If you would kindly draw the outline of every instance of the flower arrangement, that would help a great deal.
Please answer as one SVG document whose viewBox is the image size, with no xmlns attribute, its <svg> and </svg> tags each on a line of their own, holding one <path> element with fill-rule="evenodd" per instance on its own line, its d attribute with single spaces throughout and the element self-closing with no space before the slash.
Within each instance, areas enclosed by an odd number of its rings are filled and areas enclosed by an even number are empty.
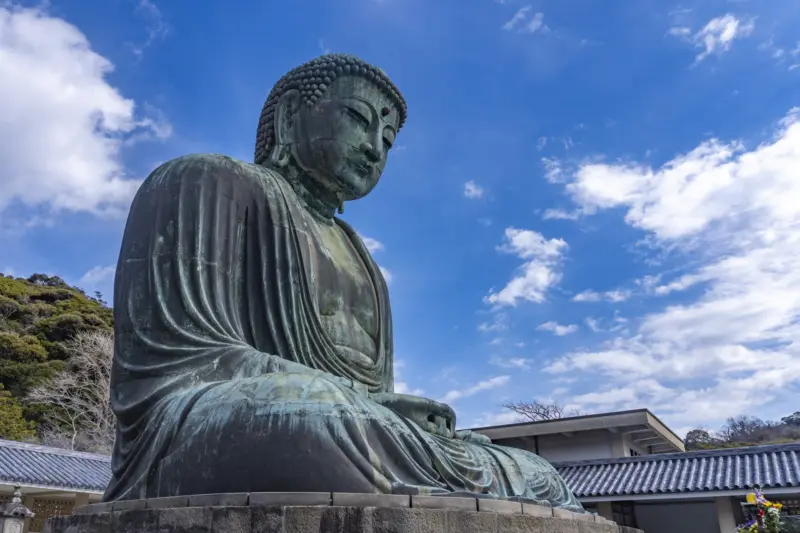
<svg viewBox="0 0 800 533">
<path fill-rule="evenodd" d="M 781 514 L 782 504 L 768 501 L 758 488 L 755 492 L 747 494 L 747 503 L 756 506 L 756 512 L 757 518 L 737 526 L 737 533 L 780 533 L 781 529 Z"/>
</svg>

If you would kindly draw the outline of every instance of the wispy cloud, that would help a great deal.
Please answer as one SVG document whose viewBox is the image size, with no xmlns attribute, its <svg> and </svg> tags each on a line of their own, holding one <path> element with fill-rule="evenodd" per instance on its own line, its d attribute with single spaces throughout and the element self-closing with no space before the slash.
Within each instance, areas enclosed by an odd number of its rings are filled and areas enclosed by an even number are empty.
<svg viewBox="0 0 800 533">
<path fill-rule="evenodd" d="M 464 184 L 463 190 L 463 194 L 466 198 L 473 199 L 479 199 L 483 197 L 485 193 L 484 188 L 479 185 L 474 181 L 470 180 Z"/>
<path fill-rule="evenodd" d="M 567 325 L 561 325 L 556 322 L 550 321 L 539 325 L 536 329 L 540 331 L 548 331 L 552 333 L 557 336 L 565 336 L 578 331 L 579 327 L 573 324 Z"/>
<path fill-rule="evenodd" d="M 583 291 L 574 296 L 572 300 L 576 302 L 598 302 L 603 300 L 615 303 L 625 301 L 630 297 L 631 293 L 630 291 L 625 291 L 617 289 L 616 290 L 601 292 L 590 290 Z"/>
<path fill-rule="evenodd" d="M 522 33 L 527 33 L 531 34 L 540 31 L 545 31 L 549 29 L 544 23 L 544 14 L 540 12 L 533 13 L 531 5 L 526 5 L 516 11 L 512 17 L 502 25 L 502 29 L 506 31 L 516 31 Z"/>
<path fill-rule="evenodd" d="M 695 47 L 703 49 L 695 58 L 695 63 L 699 63 L 711 55 L 720 55 L 729 51 L 732 47 L 734 40 L 749 36 L 755 27 L 754 19 L 737 18 L 734 14 L 726 14 L 710 20 L 705 26 L 694 34 L 689 26 L 673 26 L 668 31 L 668 35 L 682 39 L 692 43 Z"/>
<path fill-rule="evenodd" d="M 513 254 L 524 261 L 523 265 L 517 269 L 515 276 L 498 292 L 492 292 L 485 298 L 486 302 L 496 306 L 516 306 L 519 301 L 525 301 L 537 303 L 543 302 L 547 291 L 561 279 L 561 263 L 563 254 L 567 248 L 567 243 L 561 239 L 546 239 L 537 231 L 508 228 L 505 231 L 505 243 L 497 248 L 501 253 Z"/>
<path fill-rule="evenodd" d="M 145 21 L 146 39 L 141 43 L 133 46 L 133 51 L 137 58 L 141 58 L 147 48 L 148 48 L 158 41 L 165 38 L 169 33 L 169 27 L 162 12 L 156 4 L 149 0 L 139 0 L 135 12 Z"/>
<path fill-rule="evenodd" d="M 620 324 L 618 335 L 603 346 L 567 354 L 548 366 L 549 372 L 600 375 L 615 385 L 603 395 L 583 397 L 582 401 L 619 408 L 631 405 L 665 405 L 672 416 L 693 425 L 755 410 L 800 383 L 800 274 L 796 266 L 800 260 L 800 189 L 796 170 L 800 165 L 800 110 L 794 109 L 778 125 L 773 138 L 747 151 L 740 142 L 711 139 L 655 169 L 642 164 L 587 164 L 577 171 L 566 185 L 568 193 L 584 210 L 621 209 L 626 223 L 648 233 L 654 246 L 678 248 L 698 267 L 665 284 L 653 277 L 647 282 L 655 294 L 665 295 L 704 283 L 703 291 L 644 316 L 638 323 Z M 675 386 L 662 380 L 667 375 L 672 383 L 684 381 L 685 385 Z"/>
<path fill-rule="evenodd" d="M 500 387 L 505 385 L 509 382 L 510 378 L 507 374 L 493 377 L 461 390 L 451 390 L 439 401 L 443 403 L 450 403 L 465 397 L 472 396 L 480 392 Z"/>
<path fill-rule="evenodd" d="M 373 238 L 364 236 L 362 235 L 361 237 L 364 244 L 367 249 L 370 253 L 373 253 L 384 250 L 384 244 L 378 240 Z"/>
<path fill-rule="evenodd" d="M 502 357 L 494 356 L 489 360 L 491 365 L 506 369 L 515 369 L 530 370 L 532 367 L 532 360 L 530 359 L 519 357 L 504 358 Z"/>
</svg>

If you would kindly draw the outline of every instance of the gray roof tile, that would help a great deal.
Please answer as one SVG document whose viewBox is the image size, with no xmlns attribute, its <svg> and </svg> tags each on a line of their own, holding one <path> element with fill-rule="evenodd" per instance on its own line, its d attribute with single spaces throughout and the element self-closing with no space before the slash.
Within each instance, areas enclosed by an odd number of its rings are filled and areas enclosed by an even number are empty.
<svg viewBox="0 0 800 533">
<path fill-rule="evenodd" d="M 729 449 L 685 452 L 613 459 L 556 463 L 555 467 L 578 498 L 604 496 L 661 494 L 753 489 L 757 485 L 764 488 L 800 487 L 800 443 Z"/>
<path fill-rule="evenodd" d="M 33 486 L 50 487 L 58 489 L 103 492 L 111 478 L 110 456 L 71 451 L 19 442 L 0 440 L 0 483 L 25 486 Z"/>
</svg>

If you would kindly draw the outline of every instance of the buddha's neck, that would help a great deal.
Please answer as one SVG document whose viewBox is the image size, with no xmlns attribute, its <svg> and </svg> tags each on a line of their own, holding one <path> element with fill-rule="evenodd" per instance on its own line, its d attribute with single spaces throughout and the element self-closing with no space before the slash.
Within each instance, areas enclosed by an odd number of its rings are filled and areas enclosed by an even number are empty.
<svg viewBox="0 0 800 533">
<path fill-rule="evenodd" d="M 301 201 L 307 209 L 314 217 L 327 224 L 332 224 L 335 212 L 340 207 L 341 203 L 336 194 L 320 186 L 317 181 L 312 178 L 305 172 L 294 164 L 290 164 L 284 171 L 290 183 Z"/>
</svg>

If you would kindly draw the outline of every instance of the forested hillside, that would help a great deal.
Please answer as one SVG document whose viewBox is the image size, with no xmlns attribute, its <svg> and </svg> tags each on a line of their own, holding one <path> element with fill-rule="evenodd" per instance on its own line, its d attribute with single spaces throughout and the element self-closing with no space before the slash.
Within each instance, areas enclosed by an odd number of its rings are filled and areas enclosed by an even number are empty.
<svg viewBox="0 0 800 533">
<path fill-rule="evenodd" d="M 53 386 L 59 376 L 75 373 L 76 342 L 96 338 L 107 344 L 113 333 L 113 314 L 100 295 L 89 296 L 78 288 L 69 286 L 60 277 L 35 274 L 26 279 L 0 274 L 0 390 L 0 438 L 16 440 L 40 440 L 48 434 L 51 439 L 53 428 L 64 429 L 64 417 L 57 411 L 64 406 L 53 394 Z M 70 393 L 80 395 L 78 388 L 74 388 Z M 65 372 L 69 363 L 69 372 Z"/>
</svg>

